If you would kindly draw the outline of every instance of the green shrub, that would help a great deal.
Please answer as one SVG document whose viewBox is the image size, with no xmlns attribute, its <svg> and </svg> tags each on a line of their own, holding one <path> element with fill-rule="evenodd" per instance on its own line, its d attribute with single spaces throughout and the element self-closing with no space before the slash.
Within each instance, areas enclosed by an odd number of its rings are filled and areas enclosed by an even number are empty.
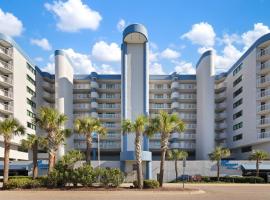
<svg viewBox="0 0 270 200">
<path fill-rule="evenodd" d="M 264 183 L 265 181 L 264 179 L 260 177 L 250 176 L 241 177 L 235 176 L 227 176 L 229 177 L 225 176 L 227 177 L 220 177 L 220 182 L 239 183 Z M 202 181 L 205 182 L 215 182 L 217 181 L 217 177 L 210 177 L 204 176 L 203 178 L 202 176 Z"/>
<path fill-rule="evenodd" d="M 100 177 L 100 182 L 101 182 L 103 186 L 108 187 L 117 187 L 124 182 L 124 174 L 118 169 L 106 169 L 102 168 L 97 170 L 98 174 Z"/>
<path fill-rule="evenodd" d="M 133 181 L 133 186 L 136 188 L 138 188 L 138 181 L 136 180 Z"/>
<path fill-rule="evenodd" d="M 15 189 L 17 188 L 24 189 L 37 188 L 43 186 L 41 181 L 38 179 L 34 179 L 34 180 L 30 178 L 26 177 L 22 178 L 14 178 L 9 180 L 5 187 L 5 189 Z"/>
<path fill-rule="evenodd" d="M 156 180 L 144 180 L 143 185 L 144 188 L 147 189 L 151 188 L 152 189 L 160 187 L 159 186 L 159 182 Z"/>
<path fill-rule="evenodd" d="M 78 175 L 77 173 L 78 180 L 77 178 L 78 182 L 79 183 L 83 186 L 93 186 L 91 185 L 97 181 L 97 171 L 92 168 L 91 165 L 87 165 L 87 164 L 77 169 Z"/>
</svg>

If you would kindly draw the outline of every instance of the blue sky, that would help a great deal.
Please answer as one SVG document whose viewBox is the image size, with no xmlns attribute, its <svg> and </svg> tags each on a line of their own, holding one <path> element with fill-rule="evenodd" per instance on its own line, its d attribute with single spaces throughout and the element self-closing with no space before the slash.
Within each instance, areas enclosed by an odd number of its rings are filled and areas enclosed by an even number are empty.
<svg viewBox="0 0 270 200">
<path fill-rule="evenodd" d="M 53 55 L 54 49 L 64 49 L 72 59 L 76 73 L 88 73 L 95 71 L 102 73 L 120 73 L 120 48 L 123 28 L 131 23 L 143 23 L 149 31 L 150 51 L 150 72 L 154 74 L 170 73 L 176 71 L 180 73 L 195 73 L 194 67 L 199 58 L 201 53 L 207 49 L 213 49 L 216 56 L 215 62 L 217 73 L 227 70 L 256 39 L 270 31 L 270 1 L 264 0 L 218 0 L 168 0 L 164 1 L 150 0 L 112 0 L 57 0 L 53 1 L 47 0 L 0 0 L 0 31 L 11 36 L 25 51 L 39 67 L 47 71 L 54 72 Z"/>
</svg>

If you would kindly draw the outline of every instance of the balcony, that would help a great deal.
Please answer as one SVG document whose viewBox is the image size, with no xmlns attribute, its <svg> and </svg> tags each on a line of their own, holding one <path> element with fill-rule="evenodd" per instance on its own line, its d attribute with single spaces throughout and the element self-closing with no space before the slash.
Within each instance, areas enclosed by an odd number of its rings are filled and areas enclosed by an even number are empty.
<svg viewBox="0 0 270 200">
<path fill-rule="evenodd" d="M 118 102 L 122 99 L 121 98 L 120 93 L 119 95 L 115 94 L 111 95 L 101 95 L 98 99 L 98 100 L 103 101 Z"/>
<path fill-rule="evenodd" d="M 270 72 L 270 61 L 266 61 L 268 62 L 261 63 L 257 65 L 257 70 L 259 74 L 265 74 Z"/>
<path fill-rule="evenodd" d="M 13 81 L 11 77 L 3 76 L 5 75 L 0 75 L 0 85 L 4 87 L 8 87 L 6 88 L 11 87 L 12 87 Z"/>
<path fill-rule="evenodd" d="M 121 116 L 119 115 L 121 114 L 107 114 L 103 113 L 105 114 L 100 114 L 97 116 L 101 119 L 106 120 L 119 120 Z"/>
<path fill-rule="evenodd" d="M 121 148 L 121 144 L 118 142 L 105 143 L 101 142 L 100 145 L 100 149 L 103 150 L 117 150 Z M 74 143 L 74 147 L 77 149 L 81 149 L 85 150 L 86 148 L 86 144 L 85 142 L 81 142 L 79 143 Z M 92 146 L 92 148 L 96 148 L 98 147 L 97 143 L 93 143 Z"/>
<path fill-rule="evenodd" d="M 149 147 L 151 149 L 155 149 L 160 150 L 161 148 L 160 142 L 150 142 Z"/>
<path fill-rule="evenodd" d="M 179 116 L 182 120 L 187 121 L 192 121 L 196 120 L 196 115 L 194 114 L 188 114 L 180 113 Z"/>
<path fill-rule="evenodd" d="M 172 90 L 173 89 L 177 89 L 179 87 L 179 83 L 177 81 L 173 81 L 171 85 Z"/>
<path fill-rule="evenodd" d="M 150 139 L 159 140 L 161 139 L 161 134 L 160 133 L 156 133 L 151 137 L 150 138 Z"/>
<path fill-rule="evenodd" d="M 150 104 L 150 109 L 157 110 L 164 109 L 164 110 L 168 109 L 172 109 L 171 108 L 170 104 Z"/>
<path fill-rule="evenodd" d="M 104 123 L 103 126 L 108 129 L 112 129 L 117 130 L 121 129 L 121 128 L 120 124 L 108 124 Z"/>
<path fill-rule="evenodd" d="M 259 132 L 258 135 L 258 139 L 265 139 L 265 138 L 269 139 L 270 137 L 270 132 Z"/>
<path fill-rule="evenodd" d="M 0 112 L 6 114 L 12 114 L 13 110 L 13 106 L 9 104 L 0 103 Z"/>
<path fill-rule="evenodd" d="M 74 110 L 77 111 L 87 111 L 85 110 L 89 111 L 91 108 L 90 104 L 74 104 L 73 107 Z"/>
<path fill-rule="evenodd" d="M 74 119 L 86 117 L 89 117 L 91 115 L 87 112 L 85 113 L 77 113 L 73 114 L 74 118 Z"/>
<path fill-rule="evenodd" d="M 13 53 L 12 48 L 7 48 L 0 46 L 0 58 L 3 59 L 3 60 L 8 62 L 8 61 L 12 60 Z"/>
<path fill-rule="evenodd" d="M 227 126 L 225 122 L 220 123 L 216 124 L 216 128 L 215 126 L 216 131 L 221 131 L 227 128 Z"/>
<path fill-rule="evenodd" d="M 195 130 L 196 128 L 196 124 L 186 124 L 186 129 L 189 130 Z"/>
<path fill-rule="evenodd" d="M 55 85 L 46 81 L 44 81 L 42 85 L 43 89 L 46 91 L 53 93 L 55 92 Z"/>
<path fill-rule="evenodd" d="M 44 92 L 43 95 L 43 99 L 51 103 L 54 103 L 55 101 L 55 95 L 47 92 Z"/>
<path fill-rule="evenodd" d="M 171 143 L 170 146 L 171 149 L 181 149 L 194 150 L 196 147 L 195 143 L 183 142 L 179 142 L 181 143 Z"/>
<path fill-rule="evenodd" d="M 179 97 L 179 92 L 175 91 L 173 93 L 172 91 L 171 97 L 172 99 L 176 98 L 177 100 Z"/>
<path fill-rule="evenodd" d="M 121 106 L 120 104 L 98 104 L 98 109 L 107 110 L 120 110 Z"/>
<path fill-rule="evenodd" d="M 171 107 L 172 109 L 176 109 L 179 108 L 179 103 L 177 102 L 172 102 Z"/>
<path fill-rule="evenodd" d="M 259 91 L 257 94 L 257 100 L 264 101 L 268 100 L 269 98 L 270 100 L 270 91 L 268 88 L 267 90 Z"/>
<path fill-rule="evenodd" d="M 227 83 L 223 81 L 223 82 L 216 84 L 215 85 L 215 90 L 216 92 L 220 92 L 225 90 L 227 86 Z"/>
<path fill-rule="evenodd" d="M 262 62 L 263 62 L 270 59 L 270 47 L 264 49 L 258 50 L 257 56 L 257 60 L 261 61 Z"/>
<path fill-rule="evenodd" d="M 76 90 L 90 90 L 90 84 L 84 84 L 76 83 L 75 85 L 74 83 L 73 89 Z"/>
<path fill-rule="evenodd" d="M 217 133 L 215 139 L 218 140 L 223 140 L 227 138 L 227 133 L 225 132 L 219 132 L 221 133 Z"/>
<path fill-rule="evenodd" d="M 5 62 L 1 60 L 0 61 L 0 71 L 6 74 L 9 74 L 13 72 L 13 68 L 12 64 Z"/>
<path fill-rule="evenodd" d="M 180 100 L 183 101 L 193 101 L 191 102 L 196 101 L 196 95 L 194 94 L 180 94 L 179 97 Z"/>
<path fill-rule="evenodd" d="M 261 115 L 264 115 L 270 113 L 270 104 L 263 104 L 265 105 L 261 105 L 257 107 L 257 113 Z"/>
<path fill-rule="evenodd" d="M 91 81 L 90 86 L 92 88 L 98 88 L 99 86 L 97 82 L 95 81 Z"/>
<path fill-rule="evenodd" d="M 158 92 L 159 91 L 165 91 L 163 90 L 167 91 L 172 89 L 169 87 L 167 86 L 169 85 L 161 85 L 159 86 L 151 84 L 150 83 L 149 88 L 150 90 L 154 90 Z"/>
<path fill-rule="evenodd" d="M 5 101 L 11 101 L 13 98 L 13 92 L 1 89 L 0 90 L 0 99 L 4 100 Z"/>
<path fill-rule="evenodd" d="M 171 135 L 171 139 L 175 139 L 186 140 L 195 140 L 196 136 L 195 134 L 191 133 L 172 133 Z"/>
<path fill-rule="evenodd" d="M 268 76 L 266 77 L 261 77 L 257 79 L 257 87 L 263 88 L 266 87 L 270 86 L 270 77 Z"/>
<path fill-rule="evenodd" d="M 226 119 L 227 113 L 225 112 L 221 112 L 223 113 L 217 113 L 215 117 L 216 122 L 217 121 L 221 121 L 225 119 Z"/>
<path fill-rule="evenodd" d="M 225 110 L 226 108 L 226 102 L 222 102 L 224 103 L 217 103 L 215 108 L 216 110 L 216 112 L 221 112 Z"/>
<path fill-rule="evenodd" d="M 261 118 L 263 119 L 258 119 L 257 122 L 259 128 L 265 128 L 270 126 L 270 118 Z"/>
<path fill-rule="evenodd" d="M 88 94 L 73 94 L 73 98 L 74 102 L 90 102 L 90 95 Z"/>
<path fill-rule="evenodd" d="M 96 91 L 92 91 L 91 94 L 91 98 L 98 98 L 99 96 L 97 92 Z"/>
<path fill-rule="evenodd" d="M 224 92 L 220 93 L 215 95 L 215 101 L 217 102 L 221 102 L 225 100 L 226 98 L 226 93 Z"/>
</svg>

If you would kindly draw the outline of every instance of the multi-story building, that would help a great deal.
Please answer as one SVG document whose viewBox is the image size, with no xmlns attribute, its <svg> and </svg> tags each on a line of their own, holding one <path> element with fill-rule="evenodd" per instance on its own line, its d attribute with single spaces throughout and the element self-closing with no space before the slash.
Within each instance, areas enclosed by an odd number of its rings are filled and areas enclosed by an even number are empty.
<svg viewBox="0 0 270 200">
<path fill-rule="evenodd" d="M 70 117 L 66 127 L 71 128 L 75 118 L 86 116 L 98 117 L 108 130 L 107 138 L 100 138 L 101 159 L 119 161 L 123 170 L 129 170 L 134 162 L 134 135 L 130 134 L 121 135 L 121 120 L 126 119 L 134 120 L 138 115 L 144 114 L 154 118 L 161 109 L 171 113 L 178 113 L 186 125 L 185 133 L 172 133 L 170 140 L 170 148 L 184 149 L 189 152 L 189 159 L 208 159 L 208 154 L 217 146 L 223 146 L 231 149 L 233 159 L 245 159 L 253 149 L 262 149 L 270 151 L 270 34 L 266 34 L 257 40 L 227 72 L 216 74 L 214 62 L 215 57 L 212 51 L 206 51 L 199 60 L 196 66 L 196 75 L 189 75 L 174 73 L 167 75 L 149 75 L 148 66 L 148 37 L 146 28 L 139 24 L 132 24 L 123 31 L 121 74 L 113 75 L 92 73 L 88 74 L 74 74 L 72 63 L 65 52 L 61 50 L 55 50 L 55 75 L 44 72 L 34 65 L 13 40 L 6 36 L 0 34 L 0 102 L 1 119 L 11 116 L 18 118 L 27 128 L 27 134 L 36 134 L 36 127 L 32 120 L 36 114 L 38 107 L 43 106 L 54 107 Z M 160 135 L 157 134 L 151 138 L 144 137 L 143 144 L 143 154 L 144 166 L 147 176 L 150 177 L 151 161 L 159 159 L 160 153 Z M 84 151 L 86 147 L 85 137 L 75 134 L 67 140 L 67 145 L 59 150 L 60 155 L 71 149 L 77 149 Z M 11 158 L 16 159 L 27 159 L 27 155 L 19 151 L 19 138 L 15 138 Z M 97 141 L 94 139 L 92 159 L 97 159 Z M 0 156 L 3 157 L 3 143 L 0 141 Z"/>
</svg>

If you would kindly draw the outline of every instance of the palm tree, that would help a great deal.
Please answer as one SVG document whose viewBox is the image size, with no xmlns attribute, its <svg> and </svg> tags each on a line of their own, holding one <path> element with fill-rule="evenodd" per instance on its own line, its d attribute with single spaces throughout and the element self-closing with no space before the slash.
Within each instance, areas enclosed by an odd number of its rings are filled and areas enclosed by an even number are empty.
<svg viewBox="0 0 270 200">
<path fill-rule="evenodd" d="M 185 151 L 177 149 L 172 149 L 174 150 L 169 150 L 168 153 L 168 159 L 170 160 L 174 160 L 175 162 L 175 169 L 176 179 L 175 179 L 177 182 L 178 175 L 178 171 L 177 164 L 178 160 L 182 160 L 187 158 L 188 157 L 188 153 Z"/>
<path fill-rule="evenodd" d="M 259 174 L 259 165 L 260 161 L 265 160 L 269 157 L 268 153 L 266 151 L 260 150 L 255 150 L 255 152 L 254 150 L 250 156 L 251 161 L 252 160 L 256 160 L 256 175 L 258 178 Z"/>
<path fill-rule="evenodd" d="M 86 162 L 89 164 L 91 164 L 91 159 L 92 141 L 92 133 L 94 133 L 94 132 L 101 135 L 101 136 L 105 136 L 107 132 L 107 128 L 103 127 L 99 119 L 91 117 L 85 117 L 83 118 L 79 118 L 75 120 L 74 124 L 74 128 L 77 133 L 82 134 L 86 137 Z"/>
<path fill-rule="evenodd" d="M 42 147 L 43 148 L 47 146 L 47 142 L 46 138 L 41 137 L 36 135 L 31 135 L 29 134 L 27 138 L 28 139 L 23 139 L 21 142 L 22 147 L 28 149 L 32 150 L 33 160 L 33 179 L 37 178 L 38 176 L 38 167 L 37 163 L 38 157 L 38 147 Z"/>
<path fill-rule="evenodd" d="M 163 184 L 164 168 L 165 159 L 166 157 L 166 153 L 168 149 L 168 144 L 170 136 L 173 132 L 182 132 L 185 130 L 185 126 L 184 122 L 180 119 L 176 113 L 172 114 L 168 114 L 167 112 L 161 111 L 158 116 L 152 119 L 151 118 L 150 124 L 147 131 L 150 132 L 157 133 L 157 132 L 161 133 L 161 142 L 160 140 L 161 146 L 161 160 L 160 164 L 159 183 L 161 188 Z"/>
<path fill-rule="evenodd" d="M 142 115 L 140 117 L 139 115 L 133 123 L 132 121 L 127 119 L 122 122 L 122 126 L 123 134 L 130 133 L 134 133 L 135 131 L 135 142 L 134 140 L 135 148 L 135 152 L 137 168 L 137 176 L 138 188 L 142 189 L 143 187 L 143 179 L 142 160 L 142 155 L 141 157 L 142 151 L 142 145 L 141 143 L 143 134 L 144 135 L 151 136 L 152 132 L 147 132 L 147 128 L 149 120 L 148 119 L 148 118 Z"/>
<path fill-rule="evenodd" d="M 66 115 L 62 114 L 59 113 L 56 109 L 48 107 L 41 107 L 38 112 L 38 115 L 36 121 L 40 128 L 46 131 L 47 133 L 48 146 L 49 160 L 49 173 L 52 171 L 55 165 L 55 161 L 56 151 L 57 151 L 59 146 L 59 142 L 56 141 L 57 137 L 57 133 L 58 135 L 63 129 L 63 127 L 65 123 L 68 119 Z"/>
<path fill-rule="evenodd" d="M 224 158 L 226 158 L 230 156 L 230 150 L 226 148 L 218 147 L 216 147 L 213 152 L 209 154 L 209 156 L 210 160 L 218 162 L 217 163 L 217 181 L 219 181 L 220 175 L 220 161 Z"/>
<path fill-rule="evenodd" d="M 9 169 L 9 156 L 10 152 L 11 140 L 13 137 L 14 136 L 19 135 L 23 135 L 25 132 L 25 127 L 21 125 L 19 121 L 17 119 L 13 118 L 8 118 L 3 121 L 0 122 L 0 135 L 3 136 L 4 140 L 4 175 L 3 186 L 4 188 L 8 181 Z"/>
</svg>

